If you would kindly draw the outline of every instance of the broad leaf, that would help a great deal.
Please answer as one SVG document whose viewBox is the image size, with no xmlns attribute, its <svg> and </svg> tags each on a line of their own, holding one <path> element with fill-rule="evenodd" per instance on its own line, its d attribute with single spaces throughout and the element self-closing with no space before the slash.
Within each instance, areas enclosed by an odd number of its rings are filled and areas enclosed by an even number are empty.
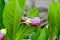
<svg viewBox="0 0 60 40">
<path fill-rule="evenodd" d="M 20 6 L 23 11 L 24 11 L 26 3 L 26 0 L 18 0 Z"/>
<path fill-rule="evenodd" d="M 55 35 L 55 28 L 57 24 L 56 21 L 57 23 L 57 18 L 56 18 L 58 10 L 58 3 L 54 1 L 52 2 L 51 2 L 49 7 L 48 10 L 48 20 L 49 28 L 48 26 L 49 32 L 49 36 L 50 40 L 54 40 L 53 39 Z"/>
<path fill-rule="evenodd" d="M 4 0 L 0 0 L 0 29 L 3 28 L 4 28 L 2 20 L 2 16 L 4 7 Z"/>
<path fill-rule="evenodd" d="M 16 28 L 17 30 L 20 24 L 20 20 L 22 16 L 23 16 L 22 11 L 19 5 L 18 0 L 14 0 L 10 1 L 7 5 L 6 3 L 3 14 L 3 20 L 4 26 L 5 26 L 7 30 L 7 34 L 5 38 L 5 40 L 15 40 L 17 36 L 15 37 L 16 32 Z"/>
<path fill-rule="evenodd" d="M 10 2 L 12 0 L 4 0 L 5 4 Z"/>
<path fill-rule="evenodd" d="M 26 0 L 18 0 L 19 5 L 22 11 L 23 12 L 19 15 L 23 15 L 22 14 L 24 15 L 25 6 L 26 2 Z M 20 26 L 19 26 L 17 30 L 18 30 Z M 20 21 L 21 21 L 21 20 L 20 19 Z"/>
<path fill-rule="evenodd" d="M 57 20 L 56 26 L 57 24 L 56 28 L 56 32 L 57 40 L 59 39 L 60 33 L 60 21 L 59 23 L 60 19 L 60 3 L 58 3 L 59 7 L 58 5 L 58 11 L 56 16 L 57 16 L 56 22 Z"/>
</svg>

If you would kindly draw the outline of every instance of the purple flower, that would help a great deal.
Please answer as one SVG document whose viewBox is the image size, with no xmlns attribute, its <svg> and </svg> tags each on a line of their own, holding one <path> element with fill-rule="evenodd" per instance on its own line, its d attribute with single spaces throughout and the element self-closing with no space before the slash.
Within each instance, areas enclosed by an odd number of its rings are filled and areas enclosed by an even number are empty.
<svg viewBox="0 0 60 40">
<path fill-rule="evenodd" d="M 25 22 L 28 18 L 26 17 L 22 17 L 21 20 L 21 22 Z"/>
<path fill-rule="evenodd" d="M 1 29 L 0 32 L 0 40 L 3 40 L 5 35 L 6 35 L 6 29 Z"/>
<path fill-rule="evenodd" d="M 0 40 L 3 40 L 4 36 L 4 34 L 0 32 Z"/>
<path fill-rule="evenodd" d="M 40 24 L 40 18 L 38 17 L 34 18 L 31 18 L 30 21 L 30 25 L 33 26 L 39 26 Z"/>
</svg>

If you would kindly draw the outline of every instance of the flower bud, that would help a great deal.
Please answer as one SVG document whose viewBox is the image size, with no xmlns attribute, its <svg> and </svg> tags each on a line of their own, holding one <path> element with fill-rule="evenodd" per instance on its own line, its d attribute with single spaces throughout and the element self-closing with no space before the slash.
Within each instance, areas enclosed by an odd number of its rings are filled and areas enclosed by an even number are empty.
<svg viewBox="0 0 60 40">
<path fill-rule="evenodd" d="M 4 36 L 4 34 L 2 33 L 0 33 L 0 40 L 3 40 Z"/>
<path fill-rule="evenodd" d="M 33 26 L 39 26 L 40 24 L 40 18 L 38 17 L 34 18 L 31 18 L 30 21 L 30 25 Z"/>
<path fill-rule="evenodd" d="M 21 20 L 21 22 L 25 22 L 28 18 L 26 17 L 22 17 Z"/>
<path fill-rule="evenodd" d="M 6 35 L 6 29 L 1 29 L 0 32 L 0 40 L 3 40 L 5 35 Z"/>
</svg>

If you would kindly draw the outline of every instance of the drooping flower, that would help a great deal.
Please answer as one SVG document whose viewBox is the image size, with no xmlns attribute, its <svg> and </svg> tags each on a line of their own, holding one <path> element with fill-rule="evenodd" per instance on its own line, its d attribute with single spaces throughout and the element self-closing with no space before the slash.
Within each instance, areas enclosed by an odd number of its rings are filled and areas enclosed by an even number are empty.
<svg viewBox="0 0 60 40">
<path fill-rule="evenodd" d="M 31 18 L 30 21 L 30 25 L 33 26 L 39 26 L 40 24 L 40 18 L 38 17 L 34 18 Z"/>
</svg>

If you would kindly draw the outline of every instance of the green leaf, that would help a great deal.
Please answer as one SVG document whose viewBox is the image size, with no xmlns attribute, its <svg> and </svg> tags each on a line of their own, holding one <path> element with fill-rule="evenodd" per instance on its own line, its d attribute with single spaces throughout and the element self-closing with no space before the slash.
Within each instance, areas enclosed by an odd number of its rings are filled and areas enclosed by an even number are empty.
<svg viewBox="0 0 60 40">
<path fill-rule="evenodd" d="M 10 0 L 4 0 L 5 4 L 10 2 Z"/>
<path fill-rule="evenodd" d="M 53 39 L 55 35 L 55 28 L 57 24 L 57 18 L 56 18 L 58 11 L 58 3 L 54 1 L 55 2 L 51 2 L 49 7 L 48 10 L 48 20 L 49 28 L 48 26 L 49 32 L 49 36 L 50 40 L 54 40 Z"/>
<path fill-rule="evenodd" d="M 59 39 L 60 33 L 60 21 L 59 23 L 60 19 L 60 3 L 57 4 L 59 5 L 58 10 L 56 17 L 57 16 L 56 22 L 57 20 L 56 27 L 56 32 L 57 40 Z"/>
<path fill-rule="evenodd" d="M 35 17 L 39 17 L 39 13 L 37 8 L 35 6 L 34 8 L 30 8 L 29 11 L 28 15 L 26 16 L 30 18 Z"/>
<path fill-rule="evenodd" d="M 22 39 L 26 37 L 36 29 L 33 27 L 28 27 L 23 33 L 20 37 L 21 39 L 22 37 Z"/>
<path fill-rule="evenodd" d="M 26 3 L 26 0 L 18 0 L 20 7 L 23 11 L 24 11 Z M 8 3 L 13 0 L 4 0 L 5 3 Z"/>
<path fill-rule="evenodd" d="M 29 35 L 30 33 L 34 31 L 35 28 L 31 27 L 25 26 L 22 25 L 16 35 L 17 36 L 16 40 L 21 40 L 25 37 Z"/>
<path fill-rule="evenodd" d="M 5 40 L 13 40 L 17 38 L 15 36 L 16 32 L 16 28 L 17 30 L 20 24 L 20 20 L 23 15 L 22 11 L 19 5 L 18 0 L 13 0 L 11 1 L 7 4 L 5 6 L 3 14 L 3 20 L 4 26 L 5 26 L 7 30 L 7 34 L 5 38 Z"/>
<path fill-rule="evenodd" d="M 18 33 L 20 33 L 25 27 L 25 25 L 24 24 L 20 24 L 20 25 L 16 31 L 17 31 L 16 35 L 18 35 Z"/>
<path fill-rule="evenodd" d="M 20 6 L 23 11 L 24 11 L 26 3 L 26 0 L 18 0 Z"/>
<path fill-rule="evenodd" d="M 23 12 L 19 15 L 23 15 L 22 14 L 24 15 L 25 8 L 26 2 L 26 0 L 18 0 L 19 5 L 22 11 Z M 15 30 L 18 30 L 20 26 L 19 25 L 18 29 Z M 20 24 L 21 24 L 21 23 L 20 22 Z M 23 28 L 24 28 L 24 27 L 23 26 Z"/>
<path fill-rule="evenodd" d="M 2 20 L 3 20 L 2 17 L 4 6 L 4 0 L 0 0 L 0 29 L 3 28 L 4 28 Z"/>
<path fill-rule="evenodd" d="M 20 7 L 22 10 L 22 11 L 25 11 L 26 0 L 18 0 Z M 21 12 L 23 13 L 25 12 Z"/>
<path fill-rule="evenodd" d="M 45 27 L 42 31 L 39 37 L 38 36 L 38 40 L 48 40 L 48 29 Z"/>
<path fill-rule="evenodd" d="M 27 28 L 28 27 L 22 24 L 18 30 L 16 34 L 16 40 L 20 40 L 19 39 L 21 40 L 21 38 L 22 40 L 21 35 L 23 35 L 23 33 Z"/>
<path fill-rule="evenodd" d="M 32 35 L 31 40 L 37 40 L 39 36 L 40 35 L 42 30 L 41 29 L 39 26 L 37 29 L 37 32 Z"/>
</svg>

